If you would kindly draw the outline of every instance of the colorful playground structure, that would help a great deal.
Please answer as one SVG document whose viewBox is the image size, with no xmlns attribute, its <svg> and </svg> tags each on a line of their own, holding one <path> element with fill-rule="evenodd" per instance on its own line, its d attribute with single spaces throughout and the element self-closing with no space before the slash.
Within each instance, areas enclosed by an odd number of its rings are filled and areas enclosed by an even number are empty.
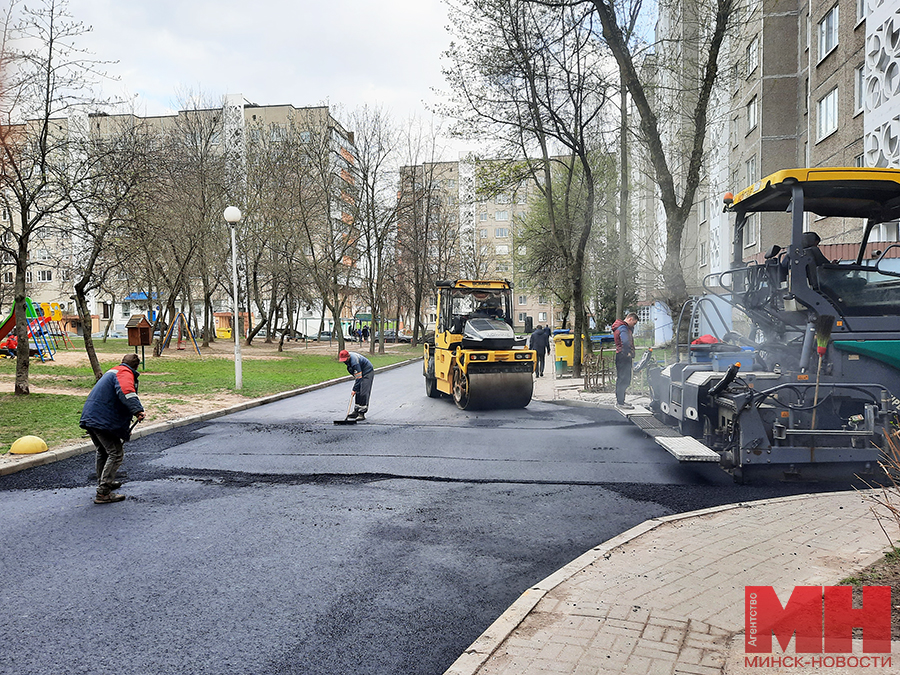
<svg viewBox="0 0 900 675">
<path fill-rule="evenodd" d="M 25 303 L 28 338 L 32 350 L 42 361 L 53 360 L 61 342 L 64 348 L 68 349 L 72 344 L 61 327 L 61 311 L 57 303 L 41 303 L 39 313 L 30 299 L 26 298 Z M 14 302 L 9 314 L 0 325 L 0 340 L 4 339 L 16 327 L 15 308 Z"/>
</svg>

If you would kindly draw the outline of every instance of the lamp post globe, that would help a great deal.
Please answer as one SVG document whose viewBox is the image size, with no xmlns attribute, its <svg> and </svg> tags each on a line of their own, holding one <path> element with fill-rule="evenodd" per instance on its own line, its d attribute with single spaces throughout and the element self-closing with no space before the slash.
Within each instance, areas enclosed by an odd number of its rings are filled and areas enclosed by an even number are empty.
<svg viewBox="0 0 900 675">
<path fill-rule="evenodd" d="M 242 215 L 239 209 L 233 206 L 228 206 L 223 213 L 224 219 L 230 224 L 231 236 L 232 262 L 233 297 L 233 323 L 232 330 L 235 348 L 235 389 L 239 391 L 242 387 L 242 365 L 239 332 L 238 288 L 237 279 L 236 250 L 236 227 Z"/>
<path fill-rule="evenodd" d="M 232 206 L 228 206 L 224 211 L 224 219 L 233 225 L 240 221 L 242 215 L 240 210 L 236 207 Z"/>
</svg>

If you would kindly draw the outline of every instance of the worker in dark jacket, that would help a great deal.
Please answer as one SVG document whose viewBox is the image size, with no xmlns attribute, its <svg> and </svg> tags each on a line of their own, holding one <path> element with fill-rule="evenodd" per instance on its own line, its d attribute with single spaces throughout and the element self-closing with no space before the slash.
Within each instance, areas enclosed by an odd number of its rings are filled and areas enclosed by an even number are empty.
<svg viewBox="0 0 900 675">
<path fill-rule="evenodd" d="M 139 421 L 144 419 L 145 413 L 137 392 L 139 375 L 137 369 L 141 361 L 137 354 L 128 354 L 123 357 L 121 364 L 112 368 L 99 379 L 88 396 L 80 420 L 80 426 L 88 432 L 96 449 L 96 463 L 98 482 L 94 503 L 102 504 L 125 500 L 125 496 L 112 491 L 122 484 L 114 479 L 124 457 L 124 443 L 130 439 L 131 420 L 134 416 Z"/>
<path fill-rule="evenodd" d="M 348 372 L 355 378 L 351 396 L 355 398 L 355 410 L 348 415 L 348 419 L 365 420 L 365 414 L 368 410 L 368 404 L 374 378 L 374 367 L 368 359 L 359 353 L 341 350 L 339 354 L 339 361 L 345 362 Z"/>
<path fill-rule="evenodd" d="M 536 356 L 535 377 L 541 377 L 544 375 L 545 363 L 545 356 L 550 353 L 550 326 L 543 327 L 539 324 L 530 336 L 530 348 L 536 352 Z"/>
<path fill-rule="evenodd" d="M 633 363 L 635 355 L 635 347 L 633 335 L 633 330 L 638 321 L 638 316 L 634 313 L 629 313 L 624 320 L 616 320 L 612 327 L 616 351 L 615 363 L 616 367 L 616 403 L 618 407 L 628 409 L 634 406 L 625 402 L 626 391 L 632 380 L 633 368 Z"/>
</svg>

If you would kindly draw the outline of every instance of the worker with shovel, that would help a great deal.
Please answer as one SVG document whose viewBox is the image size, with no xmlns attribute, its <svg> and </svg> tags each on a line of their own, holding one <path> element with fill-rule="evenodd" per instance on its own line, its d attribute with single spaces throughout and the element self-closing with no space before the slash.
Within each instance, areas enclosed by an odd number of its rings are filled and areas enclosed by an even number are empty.
<svg viewBox="0 0 900 675">
<path fill-rule="evenodd" d="M 140 358 L 137 354 L 131 353 L 124 356 L 120 365 L 115 366 L 102 376 L 93 387 L 85 403 L 79 425 L 88 432 L 96 449 L 96 464 L 98 484 L 94 504 L 114 503 L 126 499 L 124 495 L 112 491 L 121 487 L 121 482 L 115 480 L 115 475 L 124 458 L 124 442 L 130 440 L 132 427 L 130 423 L 134 416 L 139 422 L 145 418 L 144 409 L 137 394 Z"/>
<path fill-rule="evenodd" d="M 342 349 L 339 354 L 339 361 L 344 362 L 348 371 L 354 378 L 354 383 L 351 398 L 355 397 L 355 410 L 347 415 L 347 419 L 360 421 L 365 420 L 365 414 L 368 410 L 368 404 L 374 378 L 374 368 L 371 362 L 364 356 L 356 352 L 350 352 Z"/>
</svg>

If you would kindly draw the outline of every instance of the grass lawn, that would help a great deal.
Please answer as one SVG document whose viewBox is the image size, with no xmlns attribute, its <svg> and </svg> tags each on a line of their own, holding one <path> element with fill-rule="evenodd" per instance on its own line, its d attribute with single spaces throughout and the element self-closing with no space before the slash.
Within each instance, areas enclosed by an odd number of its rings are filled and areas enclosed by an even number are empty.
<svg viewBox="0 0 900 675">
<path fill-rule="evenodd" d="M 295 389 L 347 375 L 346 368 L 323 346 L 313 350 L 293 349 L 278 353 L 273 347 L 254 347 L 243 350 L 242 370 L 243 388 L 239 393 L 234 388 L 235 372 L 233 354 L 223 351 L 198 357 L 195 352 L 180 352 L 174 358 L 169 350 L 160 358 L 151 358 L 147 350 L 146 369 L 140 369 L 140 395 L 154 395 L 153 412 L 157 416 L 176 412 L 178 406 L 191 398 L 215 399 L 221 393 L 256 398 Z M 39 435 L 50 447 L 83 437 L 78 422 L 85 397 L 94 382 L 93 375 L 85 357 L 70 365 L 63 360 L 44 362 L 33 359 L 29 371 L 29 381 L 33 389 L 53 388 L 54 393 L 33 393 L 28 396 L 12 395 L 15 360 L 0 359 L 0 454 L 7 452 L 13 441 L 24 435 Z M 98 341 L 96 347 L 103 372 L 119 363 L 123 354 L 133 350 L 124 339 L 109 340 L 105 344 Z M 406 360 L 420 355 L 422 351 L 403 345 L 394 347 L 384 355 L 363 353 L 378 367 Z M 74 352 L 83 351 L 82 341 L 76 339 Z"/>
</svg>

